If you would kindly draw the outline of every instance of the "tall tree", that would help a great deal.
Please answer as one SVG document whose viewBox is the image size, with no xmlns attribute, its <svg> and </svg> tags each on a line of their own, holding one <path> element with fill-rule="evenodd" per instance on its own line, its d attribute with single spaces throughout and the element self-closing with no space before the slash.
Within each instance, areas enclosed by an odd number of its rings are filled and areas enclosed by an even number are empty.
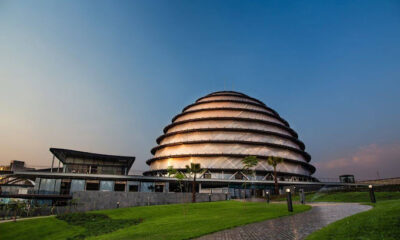
<svg viewBox="0 0 400 240">
<path fill-rule="evenodd" d="M 258 163 L 259 162 L 256 156 L 248 156 L 243 159 L 242 158 L 243 169 L 242 169 L 245 174 L 248 174 L 253 175 L 254 173 L 254 169 L 253 169 Z M 246 178 L 244 183 L 245 193 L 245 199 L 246 197 L 246 186 L 247 180 Z"/>
<path fill-rule="evenodd" d="M 198 163 L 191 163 L 189 167 L 189 165 L 186 165 L 187 172 L 191 175 L 193 174 L 192 189 L 192 201 L 193 203 L 196 202 L 196 175 L 202 171 L 201 165 Z"/>
<path fill-rule="evenodd" d="M 270 156 L 269 158 L 268 156 L 267 162 L 269 165 L 273 167 L 274 178 L 275 186 L 275 194 L 278 194 L 279 192 L 277 176 L 277 172 L 276 169 L 277 165 L 283 162 L 283 159 L 279 157 Z"/>
</svg>

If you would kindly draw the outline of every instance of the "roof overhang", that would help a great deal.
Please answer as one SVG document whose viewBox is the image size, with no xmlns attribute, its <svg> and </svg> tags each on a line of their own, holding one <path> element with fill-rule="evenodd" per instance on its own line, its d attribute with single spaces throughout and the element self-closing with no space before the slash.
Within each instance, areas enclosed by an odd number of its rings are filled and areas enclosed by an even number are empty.
<svg viewBox="0 0 400 240">
<path fill-rule="evenodd" d="M 124 163 L 128 166 L 128 170 L 130 169 L 133 164 L 135 160 L 135 157 L 131 156 L 130 156 L 108 155 L 104 154 L 93 153 L 81 151 L 72 150 L 68 149 L 56 148 L 50 148 L 50 152 L 58 159 L 63 163 L 65 163 L 65 160 L 69 157 L 73 158 L 92 159 L 106 161 L 115 162 L 119 162 Z"/>
</svg>

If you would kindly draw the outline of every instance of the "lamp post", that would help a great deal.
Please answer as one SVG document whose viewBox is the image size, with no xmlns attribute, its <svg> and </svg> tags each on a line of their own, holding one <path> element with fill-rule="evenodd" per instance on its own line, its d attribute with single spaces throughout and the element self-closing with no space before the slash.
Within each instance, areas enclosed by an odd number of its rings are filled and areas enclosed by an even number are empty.
<svg viewBox="0 0 400 240">
<path fill-rule="evenodd" d="M 289 212 L 293 212 L 292 199 L 291 195 L 291 191 L 290 188 L 287 188 L 286 190 L 287 194 L 287 198 L 288 210 Z"/>
<path fill-rule="evenodd" d="M 300 200 L 301 204 L 305 204 L 305 198 L 304 189 L 300 189 L 299 193 L 300 195 Z"/>
<path fill-rule="evenodd" d="M 208 194 L 209 198 L 209 202 L 211 202 L 211 193 Z"/>
<path fill-rule="evenodd" d="M 376 200 L 373 187 L 374 186 L 370 185 L 368 186 L 369 190 L 370 198 L 372 203 L 376 203 Z"/>
<path fill-rule="evenodd" d="M 266 194 L 266 198 L 268 205 L 270 201 L 270 193 L 268 189 L 265 193 Z"/>
</svg>

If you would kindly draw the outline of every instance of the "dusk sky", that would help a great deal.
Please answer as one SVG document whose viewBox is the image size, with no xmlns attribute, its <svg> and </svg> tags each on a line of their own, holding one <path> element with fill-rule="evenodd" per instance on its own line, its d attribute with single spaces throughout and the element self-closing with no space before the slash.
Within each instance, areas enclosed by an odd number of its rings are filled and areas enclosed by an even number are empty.
<svg viewBox="0 0 400 240">
<path fill-rule="evenodd" d="M 311 163 L 317 167 L 316 177 L 331 178 L 343 174 L 354 174 L 359 179 L 400 177 L 400 1 L 394 1 L 8 1 L 0 0 L 0 164 L 7 164 L 12 160 L 22 160 L 35 167 L 49 167 L 51 163 L 50 147 L 56 147 L 108 154 L 136 156 L 133 170 L 148 170 L 145 160 L 151 157 L 150 149 L 156 145 L 155 139 L 162 134 L 162 129 L 187 105 L 212 91 L 229 90 L 239 91 L 259 99 L 280 113 L 298 133 L 312 157 Z"/>
</svg>

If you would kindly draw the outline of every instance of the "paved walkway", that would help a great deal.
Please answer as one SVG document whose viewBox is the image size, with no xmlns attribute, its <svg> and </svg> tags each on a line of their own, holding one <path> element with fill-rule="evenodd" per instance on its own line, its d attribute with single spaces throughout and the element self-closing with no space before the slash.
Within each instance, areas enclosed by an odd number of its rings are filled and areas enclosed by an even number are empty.
<svg viewBox="0 0 400 240">
<path fill-rule="evenodd" d="M 214 233 L 198 238 L 198 240 L 269 240 L 299 240 L 304 238 L 313 232 L 333 222 L 354 214 L 364 211 L 369 210 L 372 206 L 361 205 L 357 203 L 314 203 L 310 204 L 313 208 L 311 210 L 291 216 L 274 219 L 242 226 Z"/>
<path fill-rule="evenodd" d="M 21 218 L 17 218 L 16 221 L 21 221 L 34 219 L 45 218 L 55 216 L 57 215 L 49 215 L 47 216 L 43 216 L 29 217 Z M 11 222 L 15 221 L 13 220 L 15 219 L 8 219 L 6 220 L 1 220 L 0 223 Z"/>
</svg>

